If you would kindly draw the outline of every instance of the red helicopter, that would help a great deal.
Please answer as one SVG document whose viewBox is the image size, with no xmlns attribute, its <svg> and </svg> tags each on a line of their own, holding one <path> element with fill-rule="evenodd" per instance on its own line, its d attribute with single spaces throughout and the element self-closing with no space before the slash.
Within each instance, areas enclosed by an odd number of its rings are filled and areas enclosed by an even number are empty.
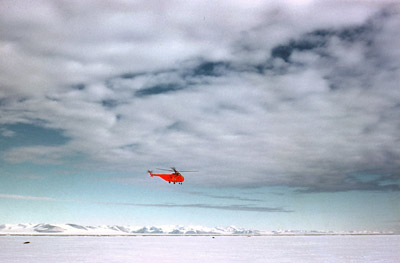
<svg viewBox="0 0 400 263">
<path fill-rule="evenodd" d="M 169 183 L 173 182 L 173 184 L 177 183 L 182 184 L 183 180 L 184 182 L 184 178 L 181 174 L 181 172 L 198 172 L 196 171 L 178 171 L 173 167 L 170 168 L 172 169 L 167 169 L 155 168 L 159 170 L 174 172 L 170 174 L 153 174 L 151 170 L 148 170 L 148 174 L 149 173 L 151 177 L 156 176 L 160 177 L 166 181 L 170 182 Z"/>
</svg>

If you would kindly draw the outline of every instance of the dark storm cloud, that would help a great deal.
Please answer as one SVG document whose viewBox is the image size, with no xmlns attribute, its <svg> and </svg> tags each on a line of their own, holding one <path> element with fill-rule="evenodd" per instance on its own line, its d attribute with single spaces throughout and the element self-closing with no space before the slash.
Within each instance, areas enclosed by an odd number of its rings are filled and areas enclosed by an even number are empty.
<svg viewBox="0 0 400 263">
<path fill-rule="evenodd" d="M 220 205 L 198 204 L 148 204 L 132 203 L 110 202 L 97 202 L 78 200 L 65 200 L 57 199 L 49 197 L 43 197 L 31 196 L 19 195 L 1 194 L 0 192 L 0 198 L 11 199 L 30 200 L 37 201 L 35 200 L 43 201 L 70 202 L 86 203 L 90 204 L 111 205 L 123 206 L 146 207 L 171 208 L 191 208 L 210 209 L 223 210 L 234 211 L 257 212 L 284 212 L 286 213 L 294 211 L 289 210 L 279 207 L 266 207 L 262 206 L 240 205 Z"/>
<path fill-rule="evenodd" d="M 108 108 L 112 108 L 116 107 L 119 103 L 119 101 L 118 100 L 110 99 L 105 99 L 101 101 L 101 102 L 103 106 Z"/>
<path fill-rule="evenodd" d="M 202 192 L 190 191 L 192 192 L 185 192 L 189 194 L 202 196 L 211 198 L 216 199 L 222 199 L 240 201 L 259 202 L 263 201 L 260 199 L 246 198 L 238 196 L 232 195 L 218 195 L 210 194 Z"/>
<path fill-rule="evenodd" d="M 400 76 L 399 30 L 400 26 L 399 7 L 391 1 L 372 3 L 331 1 L 303 3 L 284 1 L 280 4 L 259 2 L 246 3 L 237 1 L 228 6 L 209 3 L 179 1 L 160 6 L 152 1 L 129 3 L 122 1 L 107 2 L 99 1 L 42 1 L 34 6 L 22 1 L 3 1 L 0 6 L 2 11 L 0 42 L 0 122 L 7 125 L 19 123 L 36 124 L 57 131 L 70 140 L 60 145 L 15 145 L 4 153 L 3 159 L 8 161 L 61 162 L 66 156 L 78 153 L 93 161 L 93 165 L 137 174 L 150 168 L 169 164 L 201 170 L 202 176 L 190 178 L 192 184 L 217 186 L 252 187 L 278 185 L 302 189 L 306 192 L 363 191 L 399 191 L 400 151 L 399 138 L 400 118 Z M 359 177 L 369 177 L 368 173 L 359 173 L 355 178 L 352 173 L 372 169 L 379 179 L 367 181 Z M 1 134 L 13 134 L 14 130 L 7 128 Z M 237 198 L 221 195 L 210 198 Z"/>
<path fill-rule="evenodd" d="M 226 71 L 230 71 L 229 63 L 223 62 L 215 62 L 207 61 L 197 65 L 193 70 L 193 76 L 197 77 L 202 76 L 213 76 L 215 77 L 223 75 Z"/>
<path fill-rule="evenodd" d="M 380 176 L 376 179 L 368 181 L 363 180 L 362 177 L 351 176 L 347 176 L 341 180 L 337 180 L 333 181 L 323 180 L 316 186 L 307 187 L 296 191 L 304 193 L 329 192 L 335 192 L 358 191 L 375 191 L 379 192 L 390 191 L 400 191 L 400 187 L 398 183 L 398 176 Z M 364 178 L 368 176 L 368 174 L 363 174 Z"/>
<path fill-rule="evenodd" d="M 183 87 L 177 84 L 172 84 L 161 84 L 157 85 L 147 88 L 141 89 L 135 92 L 135 95 L 139 97 L 149 96 L 153 95 L 162 94 L 175 91 L 179 91 L 179 90 L 183 89 Z"/>
<path fill-rule="evenodd" d="M 312 32 L 305 34 L 299 38 L 291 40 L 286 44 L 276 46 L 271 51 L 271 58 L 279 58 L 287 62 L 291 62 L 290 57 L 293 52 L 300 52 L 313 51 L 320 55 L 329 55 L 329 53 L 324 53 L 324 49 L 328 45 L 330 40 L 334 37 L 336 37 L 342 41 L 347 42 L 365 42 L 365 44 L 370 45 L 372 35 L 373 31 L 377 29 L 374 23 L 376 19 L 369 20 L 372 21 L 362 25 L 346 27 L 341 29 L 318 29 Z"/>
<path fill-rule="evenodd" d="M 265 207 L 261 206 L 241 205 L 219 205 L 197 204 L 147 204 L 125 203 L 112 203 L 102 202 L 98 204 L 122 205 L 130 206 L 147 207 L 171 208 L 191 208 L 210 209 L 225 210 L 232 211 L 236 211 L 259 212 L 294 212 L 291 210 L 287 210 L 283 208 Z"/>
</svg>

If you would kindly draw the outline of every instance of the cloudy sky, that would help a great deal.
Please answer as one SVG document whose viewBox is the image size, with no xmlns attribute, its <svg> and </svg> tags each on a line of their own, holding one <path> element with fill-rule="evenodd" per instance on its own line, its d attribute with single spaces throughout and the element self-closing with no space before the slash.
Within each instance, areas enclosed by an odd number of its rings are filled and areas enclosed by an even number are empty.
<svg viewBox="0 0 400 263">
<path fill-rule="evenodd" d="M 400 40 L 400 7 L 397 1 L 350 0 L 222 1 L 100 1 L 2 0 L 0 7 L 0 223 L 38 222 L 96 224 L 167 224 L 234 225 L 265 230 L 274 229 L 366 230 L 400 231 Z M 149 178 L 146 170 L 173 167 L 184 170 L 199 170 L 186 175 L 184 185 L 171 185 L 159 178 Z"/>
</svg>

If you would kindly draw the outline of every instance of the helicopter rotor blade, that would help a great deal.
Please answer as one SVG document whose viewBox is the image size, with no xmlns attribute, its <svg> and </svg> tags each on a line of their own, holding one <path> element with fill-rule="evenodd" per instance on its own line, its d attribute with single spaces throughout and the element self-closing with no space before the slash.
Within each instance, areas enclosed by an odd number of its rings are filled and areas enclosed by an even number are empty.
<svg viewBox="0 0 400 263">
<path fill-rule="evenodd" d="M 178 170 L 174 167 L 171 167 L 172 170 L 177 173 L 186 172 L 199 172 L 197 171 L 188 171 Z"/>
<path fill-rule="evenodd" d="M 156 168 L 156 169 L 166 171 L 173 171 L 175 170 L 169 169 Z"/>
<path fill-rule="evenodd" d="M 171 169 L 155 168 L 158 170 L 173 172 L 177 173 L 184 172 L 200 172 L 198 171 L 184 171 L 178 170 L 174 167 L 171 167 Z"/>
</svg>

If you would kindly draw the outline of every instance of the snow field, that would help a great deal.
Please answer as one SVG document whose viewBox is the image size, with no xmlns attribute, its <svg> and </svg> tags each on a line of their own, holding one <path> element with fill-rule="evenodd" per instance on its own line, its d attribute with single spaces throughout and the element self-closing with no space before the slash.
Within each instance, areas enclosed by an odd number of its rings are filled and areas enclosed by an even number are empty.
<svg viewBox="0 0 400 263">
<path fill-rule="evenodd" d="M 183 236 L 112 236 L 103 237 L 82 236 L 0 236 L 0 263 L 65 263 L 69 262 L 90 263 L 94 262 L 98 263 L 153 262 L 183 262 L 187 263 L 194 262 L 216 262 L 220 263 L 243 262 L 297 262 L 317 263 L 324 262 L 338 262 L 342 263 L 351 262 L 365 263 L 369 262 L 392 263 L 400 259 L 400 236 L 255 236 L 251 237 L 241 236 Z M 30 240 L 29 244 L 23 243 Z"/>
</svg>

